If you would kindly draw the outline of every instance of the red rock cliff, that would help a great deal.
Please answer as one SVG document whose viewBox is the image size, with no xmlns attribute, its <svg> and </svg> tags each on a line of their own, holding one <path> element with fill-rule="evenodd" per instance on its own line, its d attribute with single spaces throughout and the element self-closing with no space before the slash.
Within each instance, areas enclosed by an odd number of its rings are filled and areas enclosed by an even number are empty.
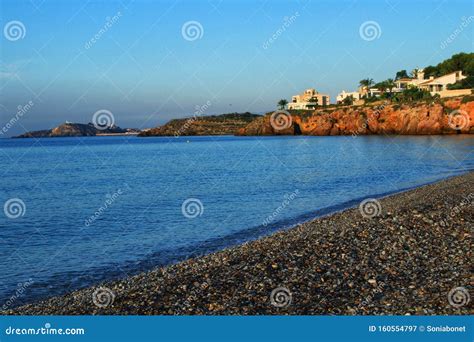
<svg viewBox="0 0 474 342">
<path fill-rule="evenodd" d="M 291 120 L 287 120 L 288 125 L 275 125 L 275 115 L 272 119 L 271 113 L 257 119 L 238 131 L 237 135 L 292 135 L 296 134 L 309 135 L 351 135 L 358 134 L 362 135 L 375 134 L 425 135 L 438 134 L 455 134 L 459 133 L 474 134 L 474 101 L 463 101 L 459 97 L 442 102 L 406 104 L 401 105 L 380 103 L 372 105 L 328 108 L 311 111 L 290 111 Z"/>
</svg>

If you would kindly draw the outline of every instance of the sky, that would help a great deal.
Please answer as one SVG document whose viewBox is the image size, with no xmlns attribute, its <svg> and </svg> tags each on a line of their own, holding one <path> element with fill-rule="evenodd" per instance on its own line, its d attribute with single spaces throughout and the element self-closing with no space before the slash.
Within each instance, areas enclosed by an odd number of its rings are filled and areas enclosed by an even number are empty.
<svg viewBox="0 0 474 342">
<path fill-rule="evenodd" d="M 474 41 L 474 2 L 469 0 L 417 1 L 387 0 L 305 1 L 228 1 L 74 0 L 1 0 L 0 8 L 0 129 L 9 123 L 5 136 L 17 135 L 26 131 L 50 128 L 67 121 L 84 123 L 91 122 L 94 112 L 105 110 L 112 112 L 116 124 L 122 127 L 146 128 L 160 125 L 173 118 L 191 116 L 199 107 L 204 115 L 246 111 L 261 113 L 274 110 L 279 99 L 288 99 L 308 88 L 316 88 L 319 92 L 329 94 L 333 103 L 340 90 L 355 91 L 360 80 L 369 77 L 377 81 L 395 77 L 395 71 L 436 64 L 458 52 L 472 52 Z"/>
</svg>

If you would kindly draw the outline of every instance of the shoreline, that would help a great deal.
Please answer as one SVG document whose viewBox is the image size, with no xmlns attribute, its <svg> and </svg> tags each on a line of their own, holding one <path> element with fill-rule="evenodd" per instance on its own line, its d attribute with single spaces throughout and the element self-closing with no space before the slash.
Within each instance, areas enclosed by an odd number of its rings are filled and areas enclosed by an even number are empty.
<svg viewBox="0 0 474 342">
<path fill-rule="evenodd" d="M 166 314 L 340 314 L 344 315 L 363 314 L 468 314 L 472 303 L 457 309 L 448 303 L 448 294 L 451 289 L 461 286 L 469 289 L 472 243 L 469 238 L 474 215 L 472 206 L 474 183 L 474 171 L 377 199 L 381 208 L 380 215 L 372 218 L 364 218 L 358 208 L 352 208 L 327 215 L 240 245 L 120 280 L 109 282 L 3 312 L 3 314 Z M 271 291 L 282 287 L 287 289 L 291 303 L 283 308 L 271 304 Z M 94 296 L 98 289 L 109 290 L 101 297 Z M 105 306 L 97 302 L 98 298 L 110 299 Z"/>
<path fill-rule="evenodd" d="M 16 136 L 1 138 L 0 139 L 8 140 L 13 139 L 17 140 L 40 139 L 72 138 L 83 138 L 106 137 L 126 137 L 149 138 L 179 138 L 183 139 L 197 137 L 225 137 L 248 138 L 257 138 L 286 137 L 304 137 L 309 138 L 332 137 L 352 137 L 356 135 L 352 134 L 326 135 L 287 134 L 257 135 L 223 134 L 207 135 L 181 135 L 177 137 L 174 135 L 160 135 L 140 136 L 134 133 L 135 134 L 102 134 L 90 136 L 65 136 L 43 137 L 20 137 Z M 381 134 L 357 134 L 358 137 L 433 137 L 446 137 L 459 136 L 461 137 L 474 136 L 474 133 L 465 133 L 425 134 L 408 134 L 386 133 Z"/>
</svg>

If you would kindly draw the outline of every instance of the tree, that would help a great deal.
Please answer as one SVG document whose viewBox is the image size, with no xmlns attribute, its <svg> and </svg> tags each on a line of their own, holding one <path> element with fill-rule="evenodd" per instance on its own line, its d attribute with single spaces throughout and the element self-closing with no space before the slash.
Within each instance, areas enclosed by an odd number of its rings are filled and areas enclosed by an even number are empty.
<svg viewBox="0 0 474 342">
<path fill-rule="evenodd" d="M 348 95 L 350 96 L 345 97 L 343 101 L 341 102 L 345 105 L 352 105 L 354 101 L 354 97 L 352 95 Z"/>
<path fill-rule="evenodd" d="M 422 69 L 416 68 L 412 70 L 411 75 L 412 78 L 417 78 L 419 72 L 423 70 Z"/>
<path fill-rule="evenodd" d="M 447 87 L 449 90 L 458 89 L 474 89 L 474 76 L 466 76 L 468 77 L 464 79 L 457 82 L 456 83 L 447 85 Z"/>
<path fill-rule="evenodd" d="M 429 66 L 424 69 L 425 74 L 425 78 L 429 78 L 430 76 L 437 77 L 453 72 L 460 70 L 466 75 L 474 76 L 474 53 L 458 53 L 440 63 L 435 66 Z"/>
<path fill-rule="evenodd" d="M 374 83 L 373 79 L 369 78 L 365 79 L 364 79 L 359 82 L 359 84 L 360 86 L 370 88 L 370 86 L 374 84 Z"/>
<path fill-rule="evenodd" d="M 388 88 L 387 81 L 383 81 L 378 83 L 377 83 L 373 86 L 376 88 L 382 93 L 384 93 L 387 88 Z"/>
<path fill-rule="evenodd" d="M 313 109 L 317 107 L 318 105 L 318 98 L 316 97 L 312 97 L 306 102 L 308 102 L 307 107 L 311 109 Z"/>
<path fill-rule="evenodd" d="M 433 98 L 429 91 L 425 90 L 415 87 L 410 87 L 406 89 L 404 89 L 401 93 L 397 93 L 394 97 L 394 101 L 398 102 L 407 103 L 411 103 L 415 101 L 426 100 L 430 100 L 430 102 Z"/>
<path fill-rule="evenodd" d="M 397 80 L 403 78 L 407 78 L 409 77 L 407 71 L 405 70 L 401 70 L 397 72 L 395 78 Z"/>
<path fill-rule="evenodd" d="M 394 80 L 390 78 L 386 80 L 387 89 L 388 87 L 390 94 L 392 91 L 392 90 L 396 85 Z"/>
<path fill-rule="evenodd" d="M 278 103 L 278 104 L 280 110 L 284 110 L 286 106 L 288 103 L 289 102 L 285 99 L 280 99 Z"/>
</svg>

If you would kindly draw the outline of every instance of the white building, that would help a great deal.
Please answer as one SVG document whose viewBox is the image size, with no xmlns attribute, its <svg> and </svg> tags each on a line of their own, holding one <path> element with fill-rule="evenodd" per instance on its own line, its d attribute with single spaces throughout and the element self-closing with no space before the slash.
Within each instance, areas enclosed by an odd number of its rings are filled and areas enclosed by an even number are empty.
<svg viewBox="0 0 474 342">
<path fill-rule="evenodd" d="M 425 80 L 417 85 L 420 88 L 429 91 L 433 95 L 440 92 L 448 90 L 447 86 L 455 83 L 466 78 L 462 73 L 462 71 L 456 71 L 451 73 L 450 73 L 436 78 L 432 76 L 427 80 Z"/>
<path fill-rule="evenodd" d="M 396 80 L 395 79 L 396 87 L 395 91 L 402 91 L 407 88 L 411 86 L 420 88 L 429 91 L 433 95 L 443 92 L 448 91 L 447 86 L 461 80 L 467 77 L 463 75 L 461 70 L 456 71 L 436 78 L 432 76 L 428 79 L 424 79 L 424 72 L 422 68 L 416 73 L 418 77 L 414 78 L 404 78 Z"/>
<path fill-rule="evenodd" d="M 303 109 L 305 110 L 310 109 L 314 109 L 315 106 L 325 106 L 330 104 L 330 99 L 329 95 L 319 93 L 314 88 L 306 89 L 303 93 L 296 95 L 292 96 L 292 101 L 288 104 L 287 109 Z"/>
<path fill-rule="evenodd" d="M 338 94 L 336 99 L 337 103 L 343 103 L 344 100 L 348 97 L 353 96 L 351 97 L 355 100 L 353 101 L 357 101 L 361 99 L 361 95 L 358 91 L 352 92 L 346 92 L 344 89 L 342 92 Z"/>
</svg>

